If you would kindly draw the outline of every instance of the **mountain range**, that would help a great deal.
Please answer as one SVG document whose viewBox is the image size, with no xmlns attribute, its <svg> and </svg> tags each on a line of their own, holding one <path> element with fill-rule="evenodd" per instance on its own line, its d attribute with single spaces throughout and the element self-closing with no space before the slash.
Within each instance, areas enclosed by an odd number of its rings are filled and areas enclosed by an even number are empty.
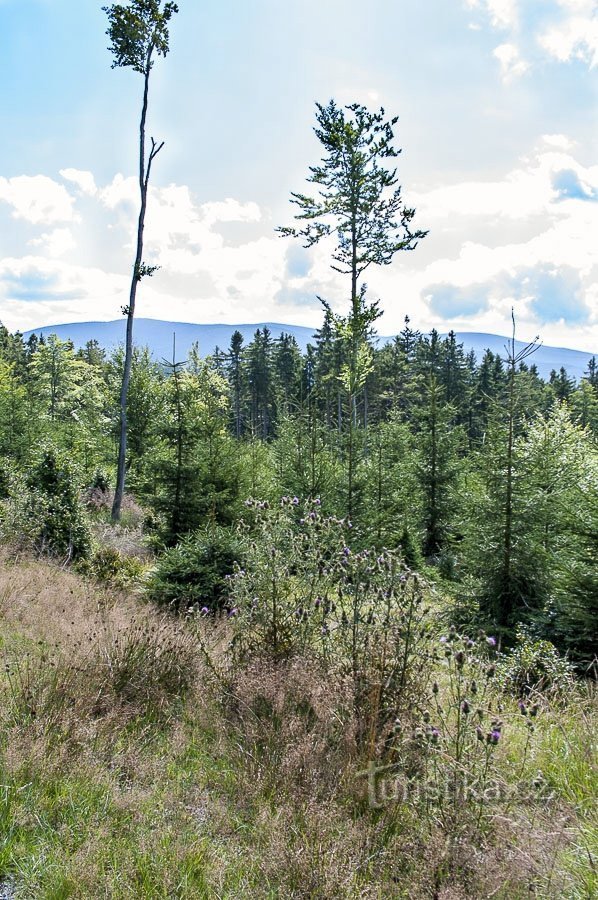
<svg viewBox="0 0 598 900">
<path fill-rule="evenodd" d="M 315 328 L 271 322 L 250 324 L 194 324 L 142 318 L 136 318 L 134 338 L 137 345 L 148 347 L 155 358 L 161 360 L 172 360 L 174 342 L 177 361 L 184 360 L 193 344 L 197 342 L 202 357 L 213 353 L 217 346 L 224 351 L 228 346 L 233 333 L 236 329 L 242 334 L 246 344 L 251 341 L 256 329 L 267 327 L 275 339 L 283 332 L 293 335 L 303 352 L 308 343 L 313 343 Z M 40 327 L 24 333 L 25 341 L 33 334 L 47 336 L 55 333 L 61 340 L 70 340 L 77 349 L 85 346 L 88 341 L 94 340 L 106 350 L 110 350 L 124 342 L 126 320 L 122 318 L 114 321 L 72 323 Z M 592 354 L 582 351 L 541 345 L 528 362 L 535 363 L 542 378 L 548 379 L 551 371 L 564 367 L 569 375 L 579 380 L 587 369 L 588 362 Z M 504 357 L 507 338 L 499 335 L 473 332 L 456 332 L 457 341 L 464 345 L 465 352 L 473 349 L 479 362 L 487 349 Z M 392 340 L 394 336 L 379 336 L 378 343 L 385 343 Z M 525 343 L 516 340 L 516 349 L 521 349 Z"/>
</svg>

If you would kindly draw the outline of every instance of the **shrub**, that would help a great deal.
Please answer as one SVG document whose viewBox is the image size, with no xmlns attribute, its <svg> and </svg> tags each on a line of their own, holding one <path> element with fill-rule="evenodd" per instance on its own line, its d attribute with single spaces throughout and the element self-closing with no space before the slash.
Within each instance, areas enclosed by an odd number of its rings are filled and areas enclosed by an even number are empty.
<svg viewBox="0 0 598 900">
<path fill-rule="evenodd" d="M 251 660 L 262 659 L 280 663 L 303 654 L 312 658 L 336 683 L 350 686 L 358 743 L 363 748 L 367 742 L 373 753 L 393 717 L 426 687 L 421 665 L 426 653 L 429 623 L 425 583 L 393 553 L 364 550 L 354 553 L 348 545 L 352 527 L 348 521 L 324 516 L 317 501 L 300 504 L 297 498 L 283 498 L 281 506 L 274 510 L 267 504 L 248 500 L 248 513 L 256 519 L 248 539 L 245 568 L 237 567 L 230 584 L 230 638 L 229 655 L 233 669 L 245 667 Z"/>
<path fill-rule="evenodd" d="M 37 463 L 31 468 L 23 479 L 13 479 L 9 500 L 5 504 L 3 520 L 3 538 L 21 548 L 32 550 L 41 555 L 48 555 L 72 561 L 80 560 L 88 556 L 91 546 L 90 531 L 79 500 L 74 471 L 65 458 L 53 448 L 43 450 Z"/>
<path fill-rule="evenodd" d="M 516 634 L 517 645 L 501 660 L 500 671 L 501 679 L 505 688 L 513 690 L 520 695 L 527 694 L 533 691 L 561 691 L 569 689 L 573 683 L 573 668 L 567 659 L 560 655 L 556 647 L 548 641 L 535 639 L 523 627 L 519 627 Z"/>
<path fill-rule="evenodd" d="M 178 611 L 186 611 L 195 605 L 207 611 L 216 611 L 226 604 L 228 593 L 228 578 L 243 559 L 242 544 L 236 532 L 226 527 L 215 526 L 198 530 L 161 556 L 149 574 L 145 585 L 147 596 L 158 603 L 170 606 Z"/>
<path fill-rule="evenodd" d="M 136 581 L 141 575 L 143 571 L 143 564 L 138 558 L 121 553 L 117 548 L 109 546 L 103 546 L 94 551 L 90 557 L 79 564 L 78 569 L 82 574 L 117 587 L 124 587 Z"/>
</svg>

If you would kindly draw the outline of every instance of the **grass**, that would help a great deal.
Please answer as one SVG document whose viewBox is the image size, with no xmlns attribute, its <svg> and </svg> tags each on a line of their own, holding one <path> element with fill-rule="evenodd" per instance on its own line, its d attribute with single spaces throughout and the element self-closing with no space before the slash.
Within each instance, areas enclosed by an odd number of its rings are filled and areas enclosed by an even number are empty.
<svg viewBox="0 0 598 900">
<path fill-rule="evenodd" d="M 0 654 L 10 667 L 0 675 L 0 881 L 10 881 L 16 898 L 292 898 L 498 898 L 549 897 L 591 898 L 596 892 L 596 828 L 592 799 L 596 793 L 595 696 L 588 690 L 546 699 L 529 743 L 522 718 L 511 717 L 496 761 L 502 779 L 529 783 L 540 769 L 553 797 L 549 802 L 514 801 L 493 810 L 492 827 L 476 840 L 465 827 L 456 835 L 446 834 L 433 813 L 399 802 L 374 811 L 365 800 L 366 780 L 356 774 L 365 766 L 352 749 L 350 723 L 341 717 L 342 697 L 306 661 L 296 660 L 282 668 L 255 664 L 238 673 L 224 695 L 201 661 L 192 631 L 129 596 L 45 563 L 22 560 L 0 568 Z"/>
</svg>

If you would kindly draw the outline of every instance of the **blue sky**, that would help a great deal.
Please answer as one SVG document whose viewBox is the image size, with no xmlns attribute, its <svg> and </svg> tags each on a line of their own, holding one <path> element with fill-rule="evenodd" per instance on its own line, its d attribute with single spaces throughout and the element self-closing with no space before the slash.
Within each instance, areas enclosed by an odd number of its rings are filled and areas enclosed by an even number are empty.
<svg viewBox="0 0 598 900">
<path fill-rule="evenodd" d="M 398 116 L 399 175 L 407 202 L 417 208 L 417 226 L 431 232 L 414 253 L 398 255 L 392 265 L 366 273 L 371 297 L 381 299 L 383 334 L 398 330 L 406 313 L 419 328 L 506 332 L 514 305 L 520 336 L 595 352 L 598 347 L 598 6 L 595 0 L 390 0 L 298 0 L 293 4 L 270 0 L 179 0 L 180 11 L 171 24 L 171 54 L 157 62 L 152 76 L 149 132 L 167 143 L 155 164 L 148 215 L 146 259 L 162 269 L 139 290 L 138 315 L 198 322 L 278 321 L 318 326 L 322 318 L 316 295 L 325 296 L 340 313 L 347 307 L 348 284 L 329 268 L 330 248 L 322 245 L 308 252 L 274 234 L 275 226 L 291 223 L 290 191 L 304 189 L 307 170 L 321 155 L 313 133 L 315 101 L 360 102 Z M 12 329 L 81 320 L 117 318 L 127 294 L 137 202 L 135 172 L 141 77 L 127 70 L 111 70 L 101 0 L 0 0 L 3 136 L 0 151 L 0 320 Z"/>
</svg>

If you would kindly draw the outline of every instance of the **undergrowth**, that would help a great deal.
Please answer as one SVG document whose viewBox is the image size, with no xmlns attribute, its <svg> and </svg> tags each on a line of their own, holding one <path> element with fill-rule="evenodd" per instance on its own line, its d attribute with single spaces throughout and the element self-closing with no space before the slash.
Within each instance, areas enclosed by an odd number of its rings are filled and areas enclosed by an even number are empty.
<svg viewBox="0 0 598 900">
<path fill-rule="evenodd" d="M 190 623 L 165 616 L 131 598 L 47 563 L 23 561 L 0 570 L 1 655 L 0 878 L 16 898 L 275 898 L 377 898 L 592 897 L 596 888 L 596 831 L 592 799 L 596 790 L 594 687 L 568 682 L 566 688 L 519 687 L 502 679 L 502 660 L 487 637 L 424 629 L 425 690 L 406 687 L 389 720 L 375 688 L 356 692 L 352 667 L 340 671 L 330 656 L 303 646 L 283 655 L 268 653 L 264 644 L 230 657 L 230 640 L 243 618 L 200 616 Z M 363 726 L 362 708 L 379 703 L 375 741 Z M 350 564 L 354 576 L 372 562 L 366 557 Z M 379 664 L 364 674 L 375 686 Z"/>
</svg>

